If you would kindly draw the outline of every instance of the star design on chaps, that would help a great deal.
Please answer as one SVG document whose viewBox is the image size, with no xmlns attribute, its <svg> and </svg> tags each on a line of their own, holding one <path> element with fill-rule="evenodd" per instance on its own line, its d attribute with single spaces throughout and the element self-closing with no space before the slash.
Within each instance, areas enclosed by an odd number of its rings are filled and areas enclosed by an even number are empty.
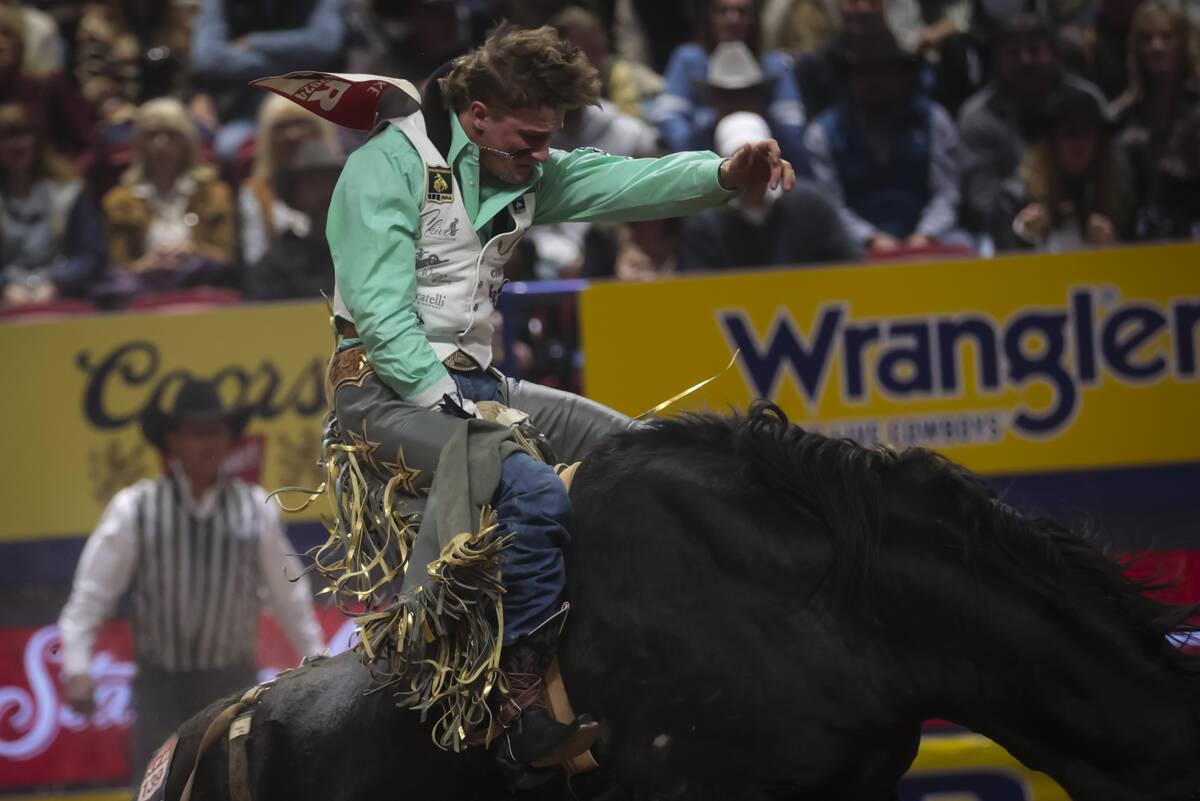
<svg viewBox="0 0 1200 801">
<path fill-rule="evenodd" d="M 358 453 L 369 465 L 374 466 L 377 464 L 374 456 L 375 451 L 379 448 L 382 443 L 371 441 L 367 435 L 366 426 L 366 421 L 363 420 L 361 434 L 353 430 L 347 430 L 346 434 L 351 441 L 351 444 Z"/>
<path fill-rule="evenodd" d="M 400 487 L 409 495 L 416 496 L 418 492 L 414 485 L 415 479 L 421 474 L 421 470 L 407 466 L 404 459 L 402 448 L 398 448 L 395 462 L 381 462 L 382 467 L 388 470 L 393 476 L 397 476 Z"/>
</svg>

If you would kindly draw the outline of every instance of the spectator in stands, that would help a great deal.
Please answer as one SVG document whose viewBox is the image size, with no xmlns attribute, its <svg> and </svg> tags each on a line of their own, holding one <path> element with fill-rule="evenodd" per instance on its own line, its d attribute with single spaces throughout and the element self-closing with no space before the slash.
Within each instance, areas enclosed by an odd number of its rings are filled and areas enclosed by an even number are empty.
<svg viewBox="0 0 1200 801">
<path fill-rule="evenodd" d="M 1133 18 L 1129 47 L 1129 86 L 1110 108 L 1110 113 L 1119 129 L 1118 146 L 1131 169 L 1134 201 L 1139 207 L 1147 196 L 1151 176 L 1155 173 L 1156 162 L 1166 150 L 1179 123 L 1200 104 L 1200 60 L 1196 56 L 1190 21 L 1186 13 L 1175 4 L 1166 0 L 1150 0 L 1139 7 Z"/>
<path fill-rule="evenodd" d="M 95 709 L 95 688 L 90 673 L 93 647 L 101 625 L 112 615 L 121 596 L 131 589 L 133 612 L 131 629 L 137 672 L 131 685 L 135 716 L 132 757 L 134 771 L 145 764 L 176 727 L 210 702 L 253 683 L 260 608 L 266 603 L 300 656 L 314 655 L 323 648 L 323 635 L 314 614 L 310 585 L 285 535 L 277 509 L 262 488 L 227 473 L 225 461 L 246 423 L 247 412 L 222 403 L 216 382 L 189 379 L 180 386 L 169 413 L 152 406 L 142 417 L 143 432 L 165 458 L 167 473 L 140 481 L 116 493 L 86 544 L 76 569 L 72 590 L 59 619 L 66 698 L 76 711 L 87 716 Z"/>
<path fill-rule="evenodd" d="M 972 230 L 984 232 L 1006 227 L 1012 220 L 1004 218 L 1008 208 L 1002 208 L 1002 187 L 1013 178 L 1024 152 L 1046 129 L 1046 103 L 1055 91 L 1065 85 L 1087 90 L 1103 103 L 1103 96 L 1088 82 L 1063 72 L 1056 53 L 1054 37 L 1041 19 L 1035 15 L 1020 13 L 1011 17 L 997 33 L 993 45 L 994 77 L 989 85 L 969 99 L 960 110 L 958 126 L 961 139 L 962 211 L 964 221 Z"/>
<path fill-rule="evenodd" d="M 232 266 L 235 256 L 233 199 L 229 187 L 219 180 L 214 167 L 198 162 L 199 143 L 196 129 L 179 100 L 161 97 L 141 105 L 135 118 L 133 139 L 134 161 L 117 185 L 104 196 L 102 203 L 109 245 L 110 279 L 99 291 L 115 300 L 148 291 L 198 285 L 231 285 L 237 282 Z"/>
<path fill-rule="evenodd" d="M 958 198 L 957 136 L 952 120 L 942 108 L 918 93 L 916 82 L 918 68 L 914 57 L 902 51 L 887 28 L 870 31 L 854 40 L 844 58 L 851 94 L 827 110 L 810 125 L 806 138 L 814 174 L 826 196 L 837 206 L 840 216 L 855 241 L 870 251 L 893 251 L 902 247 L 921 248 L 943 239 L 955 230 Z"/>
<path fill-rule="evenodd" d="M 287 168 L 306 142 L 320 139 L 331 151 L 340 152 L 341 148 L 333 125 L 283 97 L 272 94 L 261 106 L 255 143 L 254 171 L 239 188 L 240 237 L 243 263 L 249 265 L 259 260 L 272 242 L 284 232 L 306 224 L 297 220 L 297 213 L 277 195 L 275 190 L 280 174 Z"/>
<path fill-rule="evenodd" d="M 91 195 L 97 199 L 114 186 L 131 161 L 132 122 L 139 104 L 153 98 L 168 95 L 183 99 L 190 95 L 189 54 L 193 5 L 169 0 L 110 0 L 85 5 L 75 33 L 75 76 L 84 98 L 96 115 L 98 131 L 96 154 L 86 175 Z M 204 128 L 202 138 L 211 139 L 212 130 Z"/>
<path fill-rule="evenodd" d="M 770 125 L 770 99 L 778 77 L 765 75 L 747 44 L 737 41 L 719 43 L 709 57 L 707 76 L 701 83 L 712 113 L 707 124 L 693 129 L 688 147 L 693 150 L 712 150 L 715 127 L 720 120 L 732 113 L 749 112 L 767 118 Z M 776 123 L 771 126 L 771 135 L 779 143 L 782 154 L 792 162 L 797 174 L 806 175 L 810 172 L 801 129 Z"/>
<path fill-rule="evenodd" d="M 641 117 L 643 101 L 653 98 L 662 90 L 663 78 L 644 65 L 619 58 L 611 51 L 609 37 L 599 17 L 577 6 L 569 6 L 554 17 L 550 23 L 562 37 L 580 47 L 601 78 L 601 97 L 629 118 Z"/>
<path fill-rule="evenodd" d="M 323 137 L 315 137 L 303 142 L 294 157 L 274 172 L 275 195 L 288 211 L 292 222 L 286 230 L 279 231 L 261 258 L 247 266 L 243 288 L 244 298 L 257 300 L 319 297 L 323 293 L 332 298 L 334 278 L 333 262 L 325 235 L 325 225 L 331 197 L 345 159 L 339 146 Z"/>
<path fill-rule="evenodd" d="M 1158 160 L 1150 177 L 1146 200 L 1139 208 L 1133 228 L 1135 237 L 1142 240 L 1177 239 L 1200 239 L 1200 107 L 1194 107 L 1191 113 L 1177 123 L 1165 157 Z"/>
<path fill-rule="evenodd" d="M 137 105 L 150 99 L 168 95 L 183 99 L 190 94 L 190 55 L 193 9 L 192 5 L 166 0 L 108 0 L 85 5 L 75 33 L 75 75 L 85 99 L 97 109 L 103 103 Z M 106 119 L 111 113 L 99 108 L 101 119 Z"/>
<path fill-rule="evenodd" d="M 695 0 L 617 0 L 611 3 L 601 2 L 601 10 L 610 7 L 610 15 L 605 17 L 606 24 L 612 29 L 614 50 L 621 58 L 646 65 L 657 73 L 663 73 L 676 48 L 690 40 L 698 26 L 696 14 L 703 13 L 702 3 Z"/>
<path fill-rule="evenodd" d="M 677 266 L 677 256 L 682 227 L 680 218 L 621 223 L 613 227 L 594 226 L 585 237 L 584 277 L 613 277 L 628 281 L 648 281 L 675 274 Z"/>
<path fill-rule="evenodd" d="M 22 61 L 22 69 L 25 74 L 36 76 L 45 76 L 63 71 L 64 44 L 56 21 L 51 15 L 19 0 L 0 0 L 0 6 L 19 8 L 24 24 L 23 38 L 25 43 Z"/>
<path fill-rule="evenodd" d="M 953 116 L 967 98 L 983 87 L 987 77 L 984 69 L 985 53 L 981 42 L 971 34 L 973 0 L 893 0 L 887 4 L 887 20 L 903 49 L 920 56 L 925 66 L 930 96 Z"/>
<path fill-rule="evenodd" d="M 836 0 L 837 19 L 839 26 L 826 42 L 813 51 L 795 55 L 795 73 L 802 96 L 803 108 L 811 121 L 849 91 L 840 80 L 842 55 L 856 38 L 866 32 L 887 26 L 883 0 Z"/>
<path fill-rule="evenodd" d="M 1084 66 L 1086 71 L 1082 74 L 1101 90 L 1105 97 L 1111 100 L 1119 96 L 1128 86 L 1128 65 L 1129 39 L 1133 14 L 1144 0 L 1098 0 L 1093 23 L 1090 27 L 1084 26 L 1083 34 L 1086 45 Z"/>
<path fill-rule="evenodd" d="M 1049 252 L 1062 252 L 1088 245 L 1102 246 L 1116 243 L 1125 217 L 1121 172 L 1104 109 L 1097 97 L 1083 89 L 1067 86 L 1055 93 L 1048 106 L 1050 129 L 1026 154 L 1018 171 L 1019 187 L 1005 192 L 1011 236 L 1001 229 L 994 234 L 998 247 L 1030 247 Z"/>
<path fill-rule="evenodd" d="M 834 34 L 836 23 L 832 6 L 824 0 L 764 0 L 761 14 L 763 33 L 764 49 L 803 53 L 815 51 Z"/>
<path fill-rule="evenodd" d="M 768 191 L 760 198 L 744 194 L 724 206 L 712 208 L 684 220 L 678 258 L 680 272 L 856 260 L 862 254 L 818 184 L 798 179 L 791 192 Z M 770 137 L 765 119 L 748 112 L 738 112 L 722 119 L 715 132 L 716 153 L 727 157 L 743 144 Z"/>
<path fill-rule="evenodd" d="M 335 69 L 343 57 L 345 34 L 342 11 L 345 0 L 203 0 L 196 20 L 192 45 L 192 64 L 197 84 L 205 90 L 194 97 L 192 112 L 217 131 L 214 146 L 222 163 L 231 163 L 240 147 L 253 133 L 258 106 L 267 93 L 247 85 L 250 80 L 300 69 Z"/>
<path fill-rule="evenodd" d="M 47 132 L 54 150 L 79 164 L 87 163 L 95 138 L 92 119 L 87 105 L 61 74 L 37 75 L 25 71 L 23 67 L 25 44 L 25 24 L 20 7 L 0 6 L 0 103 L 18 103 L 26 109 L 31 125 L 38 130 Z"/>
<path fill-rule="evenodd" d="M 82 182 L 72 165 L 51 151 L 45 134 L 34 127 L 25 108 L 17 104 L 0 105 L 0 262 L 4 304 L 48 301 L 60 296 L 84 296 L 104 266 L 105 248 L 100 217 L 84 191 Z"/>
<path fill-rule="evenodd" d="M 664 76 L 664 91 L 648 106 L 647 117 L 659 127 L 660 135 L 670 152 L 694 149 L 694 142 L 709 135 L 718 118 L 717 111 L 705 95 L 710 71 L 709 60 L 719 45 L 727 45 L 722 51 L 731 52 L 729 45 L 740 42 L 752 53 L 761 74 L 767 76 L 771 84 L 766 115 L 785 158 L 796 164 L 803 162 L 801 146 L 804 121 L 804 113 L 790 60 L 785 54 L 777 52 L 762 53 L 760 45 L 759 0 L 706 0 L 700 20 L 698 42 L 679 46 L 673 53 Z"/>
<path fill-rule="evenodd" d="M 347 66 L 350 72 L 396 76 L 418 82 L 470 47 L 470 16 L 472 4 L 466 0 L 374 0 L 348 4 L 349 17 Z"/>
</svg>

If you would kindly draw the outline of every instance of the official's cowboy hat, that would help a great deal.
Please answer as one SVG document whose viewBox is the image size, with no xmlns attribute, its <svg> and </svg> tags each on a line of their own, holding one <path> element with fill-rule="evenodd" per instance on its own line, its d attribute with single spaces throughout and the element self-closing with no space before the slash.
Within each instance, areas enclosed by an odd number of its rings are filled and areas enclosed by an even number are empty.
<svg viewBox="0 0 1200 801">
<path fill-rule="evenodd" d="M 694 86 L 701 90 L 738 90 L 761 86 L 771 86 L 777 80 L 776 76 L 769 76 L 764 73 L 758 60 L 747 45 L 740 41 L 718 43 L 709 56 L 706 76 L 702 79 L 693 79 Z"/>
<path fill-rule="evenodd" d="M 176 395 L 170 412 L 163 412 L 156 403 L 149 405 L 143 412 L 140 420 L 143 433 L 150 442 L 161 451 L 166 449 L 166 435 L 187 421 L 221 421 L 226 424 L 235 438 L 240 436 L 248 420 L 250 411 L 248 407 L 227 406 L 221 401 L 216 382 L 189 378 L 180 388 Z"/>
</svg>

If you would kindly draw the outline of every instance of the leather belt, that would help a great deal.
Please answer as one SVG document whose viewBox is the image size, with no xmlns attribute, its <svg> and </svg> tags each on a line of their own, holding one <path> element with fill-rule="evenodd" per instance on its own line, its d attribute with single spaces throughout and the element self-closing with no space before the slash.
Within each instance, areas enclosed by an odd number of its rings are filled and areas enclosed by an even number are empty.
<svg viewBox="0 0 1200 801">
<path fill-rule="evenodd" d="M 361 387 L 365 377 L 374 372 L 366 357 L 365 347 L 360 344 L 339 351 L 335 353 L 330 363 L 329 381 L 334 390 L 348 384 Z"/>
<path fill-rule="evenodd" d="M 470 355 L 460 350 L 457 350 L 442 360 L 446 367 L 451 370 L 467 372 L 481 369 L 481 365 Z M 336 326 L 339 336 L 345 339 L 359 339 L 360 337 L 355 324 L 339 317 L 336 320 Z"/>
</svg>

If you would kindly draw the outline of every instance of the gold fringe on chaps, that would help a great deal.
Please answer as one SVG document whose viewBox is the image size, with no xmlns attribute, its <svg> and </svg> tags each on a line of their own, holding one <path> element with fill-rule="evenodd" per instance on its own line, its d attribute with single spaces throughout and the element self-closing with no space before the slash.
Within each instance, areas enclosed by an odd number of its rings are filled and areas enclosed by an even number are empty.
<svg viewBox="0 0 1200 801">
<path fill-rule="evenodd" d="M 402 597 L 398 591 L 411 555 L 419 521 L 407 514 L 405 496 L 399 493 L 400 475 L 384 481 L 361 446 L 344 444 L 332 413 L 325 426 L 323 464 L 327 479 L 314 491 L 291 486 L 272 493 L 303 492 L 309 496 L 301 505 L 284 511 L 302 511 L 323 496 L 329 503 L 329 511 L 321 517 L 329 535 L 326 541 L 306 554 L 313 562 L 308 568 L 327 584 L 317 595 L 330 595 L 331 604 L 356 620 L 357 649 L 380 686 L 394 691 L 399 705 L 421 710 L 423 721 L 436 714 L 432 737 L 442 749 L 463 750 L 468 733 L 483 726 L 490 730 L 491 714 L 487 700 L 494 687 L 505 683 L 499 664 L 503 624 L 501 601 L 500 553 L 512 536 L 499 536 L 491 508 L 484 508 L 476 531 L 455 535 L 427 567 L 427 575 L 413 593 Z"/>
</svg>

